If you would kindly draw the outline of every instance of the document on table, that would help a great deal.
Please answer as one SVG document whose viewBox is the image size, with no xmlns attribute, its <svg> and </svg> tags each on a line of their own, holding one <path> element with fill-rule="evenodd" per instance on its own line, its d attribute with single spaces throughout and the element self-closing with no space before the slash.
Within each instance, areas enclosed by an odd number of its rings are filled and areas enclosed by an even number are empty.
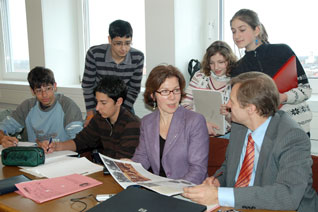
<svg viewBox="0 0 318 212">
<path fill-rule="evenodd" d="M 49 163 L 49 162 L 57 160 L 62 157 L 72 156 L 74 155 L 78 155 L 78 153 L 73 151 L 68 150 L 65 150 L 61 151 L 55 151 L 51 153 L 47 154 L 45 154 L 45 163 Z"/>
<path fill-rule="evenodd" d="M 35 167 L 22 167 L 20 171 L 31 174 L 38 177 L 44 177 L 51 178 L 69 175 L 72 174 L 77 174 L 88 175 L 103 170 L 103 166 L 90 162 L 87 158 L 83 157 L 82 158 L 70 157 L 61 157 L 55 160 Z"/>
<path fill-rule="evenodd" d="M 35 146 L 38 145 L 34 142 L 30 142 L 24 141 L 26 142 L 20 141 L 17 146 L 25 147 L 30 146 Z M 1 154 L 3 149 L 5 149 L 1 144 L 0 146 L 0 156 Z"/>
<path fill-rule="evenodd" d="M 36 180 L 16 184 L 15 186 L 19 189 L 18 193 L 38 203 L 41 203 L 77 192 L 102 184 L 101 182 L 89 177 L 76 174 L 66 176 L 48 179 Z"/>
</svg>

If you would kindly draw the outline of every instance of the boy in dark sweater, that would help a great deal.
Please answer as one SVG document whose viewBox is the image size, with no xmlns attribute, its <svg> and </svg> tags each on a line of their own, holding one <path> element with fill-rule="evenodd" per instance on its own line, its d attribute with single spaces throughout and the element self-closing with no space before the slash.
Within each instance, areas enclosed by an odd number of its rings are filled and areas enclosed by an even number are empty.
<svg viewBox="0 0 318 212">
<path fill-rule="evenodd" d="M 71 150 L 80 153 L 90 151 L 96 149 L 103 154 L 110 157 L 118 159 L 123 158 L 131 158 L 139 142 L 140 126 L 140 119 L 122 106 L 123 103 L 127 94 L 127 87 L 123 80 L 116 76 L 105 76 L 99 83 L 95 89 L 95 94 L 97 103 L 96 110 L 97 112 L 89 123 L 74 139 L 58 143 L 53 142 L 49 145 L 48 141 L 43 148 L 48 151 L 48 153 L 55 151 L 66 150 Z"/>
</svg>

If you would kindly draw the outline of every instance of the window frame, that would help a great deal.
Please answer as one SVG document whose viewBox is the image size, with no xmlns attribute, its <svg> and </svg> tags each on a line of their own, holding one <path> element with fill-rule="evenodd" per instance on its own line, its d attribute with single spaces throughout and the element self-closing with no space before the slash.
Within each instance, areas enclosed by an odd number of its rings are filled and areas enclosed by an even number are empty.
<svg viewBox="0 0 318 212">
<path fill-rule="evenodd" d="M 12 45 L 11 32 L 10 23 L 9 25 L 10 20 L 8 0 L 0 0 L 0 9 L 1 7 L 0 16 L 0 22 L 1 20 L 0 28 L 2 33 L 0 33 L 0 40 L 2 41 L 0 45 L 0 59 L 1 57 L 0 66 L 2 71 L 1 75 L 1 79 L 4 80 L 21 80 L 25 81 L 27 74 L 26 72 L 15 72 L 14 69 L 14 60 L 12 52 Z"/>
<path fill-rule="evenodd" d="M 229 40 L 225 40 L 226 38 L 226 33 L 225 31 L 226 27 L 229 27 L 229 22 L 227 23 L 224 23 L 225 20 L 224 15 L 226 12 L 225 13 L 225 8 L 226 6 L 231 7 L 231 6 L 228 1 L 226 5 L 225 3 L 225 0 L 218 0 L 220 1 L 219 14 L 220 14 L 219 19 L 223 21 L 219 23 L 221 24 L 219 25 L 223 25 L 225 24 L 225 27 L 220 27 L 220 31 L 222 30 L 223 32 L 223 34 L 220 32 L 220 39 L 226 41 L 230 45 L 234 52 L 238 57 L 238 59 L 242 58 L 243 57 L 242 54 L 244 54 L 244 49 L 238 49 L 237 47 L 231 39 L 231 42 L 227 41 Z M 308 78 L 312 83 L 310 83 L 310 84 L 312 88 L 312 94 L 318 94 L 318 76 L 317 77 L 311 76 L 309 76 L 303 64 L 302 65 Z M 300 58 L 300 56 L 304 56 L 296 53 L 297 57 Z M 292 45 L 290 44 L 286 43 L 288 44 L 286 45 Z M 289 33 L 284 32 L 287 34 Z M 270 34 L 269 37 L 271 38 Z M 252 8 L 251 8 L 252 10 L 254 9 Z M 315 82 L 315 83 L 312 82 L 316 81 Z M 265 27 L 266 29 L 266 24 Z M 317 86 L 314 85 L 316 85 L 317 83 Z"/>
</svg>

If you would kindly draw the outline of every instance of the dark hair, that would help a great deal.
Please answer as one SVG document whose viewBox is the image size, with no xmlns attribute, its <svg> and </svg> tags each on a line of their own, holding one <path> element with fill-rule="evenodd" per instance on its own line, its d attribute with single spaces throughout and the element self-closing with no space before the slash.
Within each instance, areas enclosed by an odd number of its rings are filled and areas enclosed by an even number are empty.
<svg viewBox="0 0 318 212">
<path fill-rule="evenodd" d="M 115 38 L 116 37 L 124 37 L 129 38 L 133 36 L 133 30 L 129 22 L 121 20 L 114 20 L 109 26 L 109 35 L 111 39 Z"/>
<path fill-rule="evenodd" d="M 268 39 L 268 35 L 263 24 L 262 25 L 260 21 L 257 13 L 251 10 L 247 9 L 242 9 L 238 11 L 237 11 L 230 21 L 230 25 L 234 19 L 238 19 L 246 23 L 254 30 L 255 30 L 258 25 L 260 29 L 260 34 L 258 35 L 258 39 L 264 43 L 269 43 Z"/>
<path fill-rule="evenodd" d="M 247 72 L 239 75 L 231 79 L 231 84 L 232 88 L 235 84 L 239 84 L 239 88 L 237 92 L 237 99 L 239 103 L 243 108 L 250 104 L 255 105 L 258 112 L 260 116 L 267 117 L 272 116 L 278 109 L 280 102 L 279 96 L 279 92 L 276 85 L 271 77 L 261 72 Z"/>
<path fill-rule="evenodd" d="M 41 86 L 54 85 L 55 83 L 54 75 L 52 71 L 50 69 L 38 66 L 34 68 L 28 73 L 28 77 L 27 78 L 30 86 L 32 90 L 36 89 L 37 88 L 41 88 Z"/>
<path fill-rule="evenodd" d="M 224 57 L 228 64 L 227 65 L 226 76 L 230 76 L 230 73 L 231 71 L 234 67 L 236 63 L 237 59 L 236 55 L 235 55 L 230 47 L 226 42 L 220 41 L 215 41 L 208 47 L 202 61 L 202 71 L 206 76 L 210 76 L 211 75 L 210 70 L 211 72 L 210 63 L 210 57 L 218 53 L 222 55 Z"/>
<path fill-rule="evenodd" d="M 185 81 L 184 77 L 180 71 L 175 67 L 171 65 L 159 65 L 152 69 L 147 79 L 146 84 L 144 95 L 144 100 L 146 104 L 152 107 L 154 106 L 154 104 L 155 100 L 150 95 L 154 95 L 156 91 L 160 88 L 161 84 L 164 83 L 167 78 L 176 77 L 178 80 L 181 92 L 181 96 L 180 101 L 185 94 L 184 90 L 185 86 Z"/>
<path fill-rule="evenodd" d="M 127 92 L 127 87 L 125 83 L 120 77 L 112 75 L 106 75 L 108 76 L 104 76 L 100 82 L 98 84 L 94 91 L 106 94 L 108 97 L 114 100 L 116 103 L 119 98 L 123 98 L 123 102 L 126 98 Z"/>
</svg>

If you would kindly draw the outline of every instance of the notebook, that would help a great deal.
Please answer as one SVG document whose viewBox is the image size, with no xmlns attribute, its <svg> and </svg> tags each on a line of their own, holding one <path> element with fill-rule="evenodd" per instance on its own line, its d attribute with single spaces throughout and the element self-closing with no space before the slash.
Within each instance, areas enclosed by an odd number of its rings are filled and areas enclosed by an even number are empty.
<svg viewBox="0 0 318 212">
<path fill-rule="evenodd" d="M 8 178 L 1 180 L 0 181 L 0 195 L 16 191 L 17 190 L 18 190 L 15 185 L 16 184 L 22 182 L 30 181 L 32 180 L 23 175 L 19 175 L 17 176 L 16 176 Z"/>
<path fill-rule="evenodd" d="M 195 108 L 195 111 L 201 114 L 205 117 L 206 121 L 209 122 L 216 124 L 220 129 L 215 132 L 219 135 L 224 135 L 226 131 L 226 125 L 225 116 L 220 114 L 220 108 L 221 106 L 224 102 L 224 97 L 222 93 L 220 92 L 209 90 L 193 90 L 193 96 Z"/>
<path fill-rule="evenodd" d="M 273 79 L 275 82 L 280 93 L 283 93 L 289 91 L 290 89 L 298 87 L 297 72 L 296 61 L 296 57 L 294 56 L 292 56 L 279 70 L 274 76 Z"/>
<path fill-rule="evenodd" d="M 121 212 L 126 211 L 135 212 L 160 212 L 164 211 L 183 212 L 202 212 L 206 210 L 206 206 L 194 203 L 163 195 L 159 194 L 155 192 L 131 186 L 114 196 L 92 208 L 86 211 L 89 212 L 102 212 L 106 211 L 111 212 Z"/>
</svg>

